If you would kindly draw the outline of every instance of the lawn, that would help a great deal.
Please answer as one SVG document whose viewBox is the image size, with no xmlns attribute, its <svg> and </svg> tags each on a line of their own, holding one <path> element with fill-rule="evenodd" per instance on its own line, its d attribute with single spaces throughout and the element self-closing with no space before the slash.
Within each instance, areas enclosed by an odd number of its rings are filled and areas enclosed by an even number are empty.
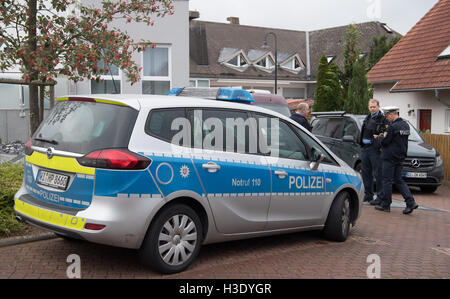
<svg viewBox="0 0 450 299">
<path fill-rule="evenodd" d="M 27 225 L 17 222 L 15 216 L 13 209 L 14 203 L 14 195 L 20 187 L 22 183 L 22 177 L 24 168 L 23 164 L 0 163 L 0 238 L 1 238 L 24 234 L 27 230 Z"/>
</svg>

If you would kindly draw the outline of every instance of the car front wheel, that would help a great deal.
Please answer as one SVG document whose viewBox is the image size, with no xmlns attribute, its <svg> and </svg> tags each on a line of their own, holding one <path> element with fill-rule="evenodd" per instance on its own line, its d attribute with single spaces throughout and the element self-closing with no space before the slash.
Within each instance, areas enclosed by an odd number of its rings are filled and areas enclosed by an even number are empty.
<svg viewBox="0 0 450 299">
<path fill-rule="evenodd" d="M 141 260 L 145 264 L 162 273 L 169 274 L 180 272 L 185 270 L 193 261 L 197 255 L 200 249 L 202 241 L 202 227 L 201 222 L 196 212 L 191 208 L 185 205 L 175 204 L 176 205 L 170 206 L 159 214 L 149 229 L 140 251 Z"/>
<path fill-rule="evenodd" d="M 350 229 L 351 217 L 351 212 L 350 197 L 349 193 L 344 191 L 338 194 L 331 206 L 325 226 L 324 231 L 324 235 L 326 239 L 333 241 L 342 242 L 346 240 L 349 234 Z"/>
</svg>

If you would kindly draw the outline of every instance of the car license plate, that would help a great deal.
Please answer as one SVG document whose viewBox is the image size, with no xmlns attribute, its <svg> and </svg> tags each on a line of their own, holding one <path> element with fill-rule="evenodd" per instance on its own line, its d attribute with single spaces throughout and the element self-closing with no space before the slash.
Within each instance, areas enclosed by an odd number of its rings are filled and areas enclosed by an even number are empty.
<svg viewBox="0 0 450 299">
<path fill-rule="evenodd" d="M 65 175 L 58 174 L 46 171 L 41 170 L 38 174 L 38 179 L 37 181 L 39 184 L 55 188 L 62 190 L 66 190 L 69 180 L 69 176 Z"/>
<path fill-rule="evenodd" d="M 427 178 L 427 173 L 410 172 L 406 172 L 405 177 L 410 178 Z"/>
</svg>

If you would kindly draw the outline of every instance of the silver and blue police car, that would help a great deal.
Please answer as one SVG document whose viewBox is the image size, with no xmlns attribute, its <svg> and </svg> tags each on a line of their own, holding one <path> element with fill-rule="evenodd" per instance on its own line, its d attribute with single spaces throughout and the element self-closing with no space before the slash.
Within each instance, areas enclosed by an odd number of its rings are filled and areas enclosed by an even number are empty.
<svg viewBox="0 0 450 299">
<path fill-rule="evenodd" d="M 364 191 L 359 175 L 308 132 L 289 118 L 275 112 L 252 105 L 252 96 L 243 90 L 219 89 L 214 99 L 183 97 L 131 95 L 105 95 L 71 96 L 58 99 L 57 104 L 26 145 L 25 167 L 22 186 L 15 196 L 15 211 L 19 219 L 56 233 L 67 238 L 76 238 L 108 245 L 138 249 L 143 262 L 159 272 L 168 273 L 183 271 L 193 262 L 203 244 L 308 230 L 322 230 L 327 239 L 344 242 L 360 214 Z"/>
</svg>

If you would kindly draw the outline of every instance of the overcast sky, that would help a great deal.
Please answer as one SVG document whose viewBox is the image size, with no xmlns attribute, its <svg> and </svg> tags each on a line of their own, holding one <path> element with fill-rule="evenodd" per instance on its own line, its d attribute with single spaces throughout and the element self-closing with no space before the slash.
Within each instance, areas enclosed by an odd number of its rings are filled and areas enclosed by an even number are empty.
<svg viewBox="0 0 450 299">
<path fill-rule="evenodd" d="M 388 24 L 391 28 L 404 35 L 436 4 L 439 0 L 189 0 L 190 10 L 196 10 L 200 12 L 200 20 L 226 23 L 227 16 L 240 17 L 240 24 L 245 25 L 308 31 L 376 20 Z"/>
</svg>

